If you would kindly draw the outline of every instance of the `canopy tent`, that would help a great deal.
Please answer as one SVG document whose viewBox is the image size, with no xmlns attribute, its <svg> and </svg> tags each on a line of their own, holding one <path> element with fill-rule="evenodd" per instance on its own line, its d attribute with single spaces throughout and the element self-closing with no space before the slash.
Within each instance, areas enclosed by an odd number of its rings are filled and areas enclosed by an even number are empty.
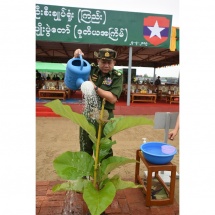
<svg viewBox="0 0 215 215">
<path fill-rule="evenodd" d="M 58 63 L 42 62 L 36 62 L 36 70 L 38 70 L 40 72 L 65 72 L 66 70 L 66 64 L 64 63 Z"/>
<path fill-rule="evenodd" d="M 117 66 L 128 66 L 129 56 L 129 47 L 125 46 L 109 45 L 90 44 L 74 43 L 56 42 L 48 41 L 36 41 L 36 61 L 50 62 L 67 63 L 69 59 L 71 59 L 74 55 L 74 51 L 79 48 L 84 52 L 84 59 L 91 63 L 97 63 L 97 58 L 93 55 L 94 51 L 98 51 L 101 48 L 109 48 L 114 49 L 117 53 Z M 133 50 L 131 58 L 132 60 L 132 66 L 137 67 L 151 67 L 156 68 L 173 65 L 179 65 L 179 50 L 172 51 L 168 48 L 161 48 L 153 47 L 155 48 L 143 47 L 132 47 Z"/>
</svg>

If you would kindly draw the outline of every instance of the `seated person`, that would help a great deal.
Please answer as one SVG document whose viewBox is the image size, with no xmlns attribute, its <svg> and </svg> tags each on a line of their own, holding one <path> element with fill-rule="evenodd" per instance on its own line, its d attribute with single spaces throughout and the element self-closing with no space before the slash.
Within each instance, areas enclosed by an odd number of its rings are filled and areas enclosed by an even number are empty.
<svg viewBox="0 0 215 215">
<path fill-rule="evenodd" d="M 50 80 L 51 79 L 49 73 L 46 79 L 46 80 Z"/>
</svg>

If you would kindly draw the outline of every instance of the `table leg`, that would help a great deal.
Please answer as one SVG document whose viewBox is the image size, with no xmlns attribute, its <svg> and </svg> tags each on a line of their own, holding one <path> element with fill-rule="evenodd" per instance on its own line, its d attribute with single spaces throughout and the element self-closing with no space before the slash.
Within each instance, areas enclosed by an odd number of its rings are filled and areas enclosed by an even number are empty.
<svg viewBox="0 0 215 215">
<path fill-rule="evenodd" d="M 172 168 L 171 175 L 170 190 L 169 197 L 171 205 L 174 201 L 174 194 L 175 188 L 176 174 L 176 166 L 173 166 Z"/>
<path fill-rule="evenodd" d="M 137 150 L 136 153 L 136 160 L 137 160 L 135 168 L 135 183 L 139 183 L 138 178 L 139 175 L 140 163 L 139 150 Z"/>
<path fill-rule="evenodd" d="M 152 180 L 152 172 L 150 168 L 148 170 L 147 180 L 147 184 L 146 187 L 147 185 L 146 198 L 146 206 L 150 206 L 151 204 L 151 194 Z"/>
</svg>

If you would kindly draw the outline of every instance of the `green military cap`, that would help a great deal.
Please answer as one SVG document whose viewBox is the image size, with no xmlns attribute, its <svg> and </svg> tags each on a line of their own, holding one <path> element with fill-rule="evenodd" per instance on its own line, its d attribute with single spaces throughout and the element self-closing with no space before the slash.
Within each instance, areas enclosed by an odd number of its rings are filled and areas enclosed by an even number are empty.
<svg viewBox="0 0 215 215">
<path fill-rule="evenodd" d="M 97 58 L 105 60 L 111 60 L 116 58 L 117 54 L 117 52 L 111 49 L 107 48 L 103 48 L 98 51 L 100 52 L 94 52 L 94 54 Z"/>
</svg>

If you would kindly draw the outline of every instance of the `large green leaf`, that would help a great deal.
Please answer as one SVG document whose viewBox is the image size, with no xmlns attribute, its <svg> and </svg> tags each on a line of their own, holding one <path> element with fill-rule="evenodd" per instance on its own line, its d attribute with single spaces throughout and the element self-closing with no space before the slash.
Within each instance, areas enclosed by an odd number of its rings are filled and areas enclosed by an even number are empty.
<svg viewBox="0 0 215 215">
<path fill-rule="evenodd" d="M 63 105 L 60 100 L 56 99 L 57 100 L 54 100 L 45 104 L 44 106 L 48 107 L 52 109 L 52 111 L 61 116 L 69 119 L 80 126 L 81 127 L 86 131 L 89 135 L 96 136 L 96 132 L 95 128 L 92 124 L 87 121 L 86 117 L 82 114 L 77 113 L 72 111 L 71 107 L 68 105 Z"/>
<path fill-rule="evenodd" d="M 89 138 L 90 138 L 92 142 L 96 144 L 97 143 L 97 139 L 96 136 L 91 136 L 93 135 L 89 136 Z"/>
<path fill-rule="evenodd" d="M 153 125 L 153 121 L 150 119 L 148 119 L 144 117 L 127 116 L 129 117 L 125 117 L 113 118 L 108 122 L 105 124 L 104 129 L 105 138 L 108 138 L 121 131 L 135 126 L 142 125 Z"/>
<path fill-rule="evenodd" d="M 123 165 L 130 163 L 136 163 L 136 160 L 135 159 L 131 159 L 123 157 L 112 156 L 102 161 L 100 171 L 101 169 L 101 175 L 106 175 L 116 168 Z"/>
<path fill-rule="evenodd" d="M 62 182 L 64 183 L 54 185 L 52 188 L 53 193 L 54 192 L 61 191 L 72 190 L 77 192 L 81 192 L 82 193 L 84 188 L 85 182 L 86 184 L 86 179 L 79 179 L 75 181 Z"/>
<path fill-rule="evenodd" d="M 99 152 L 99 162 L 107 155 L 109 154 L 109 150 L 111 149 L 112 145 L 116 144 L 116 141 L 113 141 L 109 139 L 104 139 L 103 137 L 100 141 Z M 96 146 L 96 144 L 93 145 L 94 154 L 95 154 Z"/>
<path fill-rule="evenodd" d="M 73 152 L 67 151 L 59 156 L 53 161 L 54 167 L 58 175 L 62 178 L 68 180 L 75 180 L 84 176 L 91 176 L 93 175 L 93 171 L 94 159 L 88 153 L 80 151 L 81 152 Z"/>
<path fill-rule="evenodd" d="M 112 182 L 108 182 L 101 190 L 96 190 L 92 184 L 91 183 L 87 183 L 84 189 L 83 196 L 84 200 L 86 203 L 92 215 L 99 215 L 106 210 L 106 209 L 112 202 L 115 196 L 116 192 L 115 186 L 114 186 Z"/>
<path fill-rule="evenodd" d="M 121 180 L 121 179 L 118 175 L 114 175 L 116 176 L 113 176 L 110 180 L 114 185 L 116 189 L 116 190 L 120 190 L 128 188 L 141 188 L 144 186 L 140 185 L 137 185 L 134 183 L 130 181 L 125 181 Z"/>
</svg>

